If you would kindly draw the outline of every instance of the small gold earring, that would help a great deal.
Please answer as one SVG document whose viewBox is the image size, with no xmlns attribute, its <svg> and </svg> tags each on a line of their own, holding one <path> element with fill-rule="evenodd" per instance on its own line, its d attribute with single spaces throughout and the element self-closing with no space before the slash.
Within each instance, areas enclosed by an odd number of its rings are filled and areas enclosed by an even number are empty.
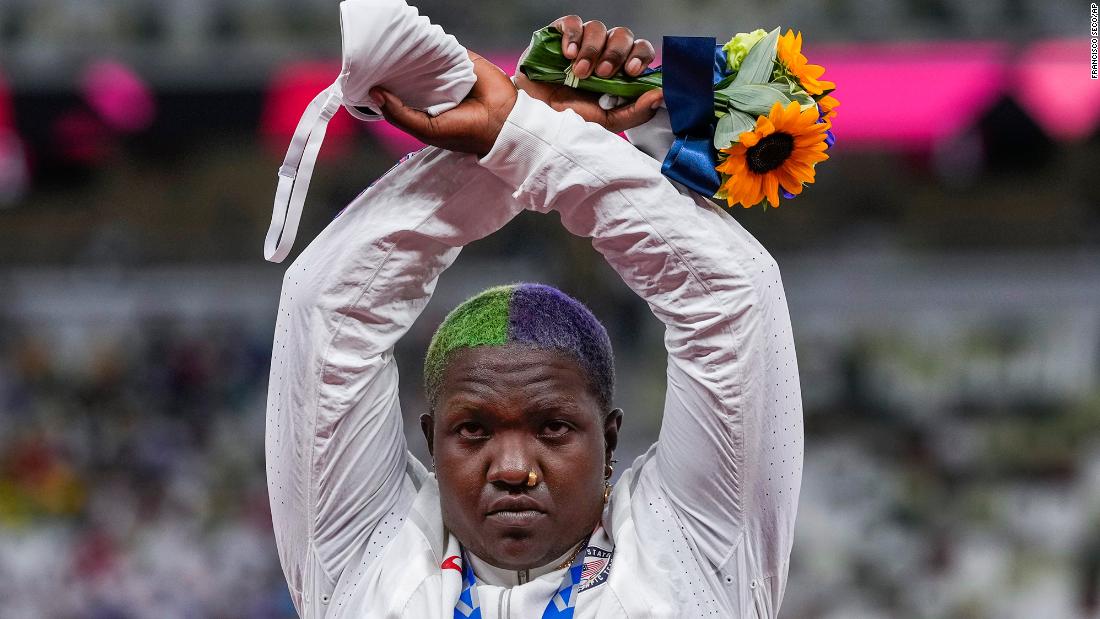
<svg viewBox="0 0 1100 619">
<path fill-rule="evenodd" d="M 607 504 L 612 491 L 612 486 L 609 482 L 605 481 L 603 495 L 603 500 L 604 504 Z"/>
<path fill-rule="evenodd" d="M 608 464 L 609 465 L 605 465 L 605 479 L 610 479 L 610 478 L 613 474 L 614 470 L 612 465 Z"/>
<path fill-rule="evenodd" d="M 537 485 L 538 481 L 538 477 L 537 473 L 533 471 L 529 471 L 528 474 L 526 484 L 527 487 L 533 487 Z"/>
</svg>

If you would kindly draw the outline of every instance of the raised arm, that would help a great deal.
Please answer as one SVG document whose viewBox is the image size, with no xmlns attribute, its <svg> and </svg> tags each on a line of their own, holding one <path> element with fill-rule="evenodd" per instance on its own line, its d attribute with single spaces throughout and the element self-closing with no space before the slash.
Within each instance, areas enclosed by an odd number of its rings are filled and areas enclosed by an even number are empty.
<svg viewBox="0 0 1100 619">
<path fill-rule="evenodd" d="M 398 371 L 391 352 L 430 299 L 440 273 L 454 261 L 461 247 L 500 228 L 521 210 L 498 179 L 475 164 L 473 156 L 427 148 L 400 165 L 400 172 L 387 175 L 360 196 L 306 248 L 285 274 L 276 327 L 268 399 L 266 444 L 269 490 L 279 555 L 296 606 L 303 617 L 324 616 L 323 607 L 345 566 L 369 549 L 377 528 L 383 534 L 403 519 L 415 493 L 413 469 L 420 465 L 407 454 L 398 395 Z"/>
<path fill-rule="evenodd" d="M 516 198 L 535 211 L 559 210 L 564 225 L 575 234 L 592 237 L 594 246 L 665 325 L 668 356 L 668 383 L 662 428 L 651 468 L 686 532 L 717 570 L 736 560 L 749 563 L 737 571 L 767 587 L 771 604 L 778 606 L 785 581 L 801 475 L 802 451 L 801 399 L 788 313 L 777 264 L 761 245 L 728 215 L 704 200 L 685 197 L 659 173 L 660 164 L 617 137 L 569 112 L 557 113 L 522 93 L 490 153 L 479 162 L 515 189 Z"/>
</svg>

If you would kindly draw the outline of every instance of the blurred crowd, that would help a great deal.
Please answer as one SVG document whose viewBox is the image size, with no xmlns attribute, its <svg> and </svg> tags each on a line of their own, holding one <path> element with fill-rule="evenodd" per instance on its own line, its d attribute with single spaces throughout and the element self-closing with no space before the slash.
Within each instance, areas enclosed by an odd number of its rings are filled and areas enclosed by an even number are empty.
<svg viewBox="0 0 1100 619">
<path fill-rule="evenodd" d="M 243 324 L 217 324 L 189 333 L 170 323 L 138 325 L 126 339 L 100 343 L 78 364 L 55 353 L 52 341 L 5 324 L 0 341 L 0 597 L 7 618 L 80 617 L 101 619 L 137 617 L 293 617 L 274 549 L 262 462 L 262 414 L 270 334 L 252 338 Z"/>
<path fill-rule="evenodd" d="M 785 261 L 806 407 L 807 451 L 795 550 L 783 616 L 812 619 L 887 618 L 1089 619 L 1100 616 L 1100 313 L 1093 294 L 1051 311 L 1030 311 L 1025 304 L 975 310 L 936 285 L 920 290 L 913 277 L 899 279 L 893 292 L 874 302 L 835 290 L 852 272 L 823 276 L 807 266 L 821 257 L 801 255 Z M 293 617 L 275 552 L 265 487 L 262 443 L 271 311 L 258 316 L 159 316 L 105 326 L 89 318 L 60 321 L 8 320 L 0 329 L 0 591 L 5 617 Z M 476 257 L 450 271 L 432 305 L 399 348 L 406 415 L 412 420 L 421 404 L 418 359 L 442 314 L 465 294 L 508 277 L 551 281 L 593 300 L 618 349 L 619 403 L 629 412 L 620 451 L 627 462 L 656 436 L 664 373 L 659 327 L 636 299 L 599 269 L 570 280 L 521 260 L 510 267 Z M 258 276 L 254 287 L 273 304 L 278 292 L 269 280 Z M 413 452 L 423 452 L 414 425 L 407 420 Z M 992 270 L 973 275 L 996 288 Z M 906 292 L 929 300 L 907 306 Z M 1068 274 L 1067 287 L 1083 278 Z M 187 285 L 202 298 L 202 286 Z"/>
</svg>

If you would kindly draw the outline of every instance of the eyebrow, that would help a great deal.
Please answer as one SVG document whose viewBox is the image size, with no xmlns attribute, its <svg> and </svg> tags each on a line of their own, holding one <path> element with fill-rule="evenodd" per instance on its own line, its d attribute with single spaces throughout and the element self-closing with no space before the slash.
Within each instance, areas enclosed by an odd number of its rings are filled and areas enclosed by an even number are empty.
<svg viewBox="0 0 1100 619">
<path fill-rule="evenodd" d="M 570 396 L 548 395 L 546 396 L 538 396 L 528 399 L 523 408 L 525 415 L 539 415 L 556 412 L 571 415 L 578 415 L 584 412 L 578 404 L 576 398 Z M 458 415 L 481 412 L 486 409 L 486 401 L 476 397 L 471 397 L 470 394 L 461 393 L 453 396 L 443 402 L 440 411 L 445 415 Z"/>
</svg>

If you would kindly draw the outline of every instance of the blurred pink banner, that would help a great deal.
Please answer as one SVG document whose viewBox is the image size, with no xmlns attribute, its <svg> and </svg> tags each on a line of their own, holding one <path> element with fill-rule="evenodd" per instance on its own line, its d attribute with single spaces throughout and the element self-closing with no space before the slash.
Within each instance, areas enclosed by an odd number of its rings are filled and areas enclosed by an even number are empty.
<svg viewBox="0 0 1100 619">
<path fill-rule="evenodd" d="M 1088 60 L 1090 51 L 1088 39 L 1046 41 L 1032 45 L 1015 68 L 1013 89 L 1015 98 L 1050 136 L 1064 140 L 1080 140 L 1092 135 L 1100 121 L 1100 81 L 1090 79 Z"/>
<path fill-rule="evenodd" d="M 956 134 L 970 125 L 1002 95 L 1007 70 L 1005 46 L 1000 43 L 925 43 L 828 47 L 805 52 L 812 63 L 826 67 L 825 78 L 838 84 L 834 95 L 841 103 L 833 125 L 840 146 L 881 146 L 915 150 L 927 149 L 940 140 Z"/>
<path fill-rule="evenodd" d="M 1018 50 L 1003 42 L 915 42 L 907 43 L 810 46 L 804 51 L 812 63 L 826 66 L 825 78 L 838 84 L 835 96 L 842 102 L 833 126 L 841 148 L 882 148 L 922 152 L 970 127 L 1000 98 L 1008 96 L 1017 101 L 1050 136 L 1062 140 L 1081 140 L 1093 134 L 1100 123 L 1100 83 L 1089 79 L 1087 61 L 1088 39 L 1043 41 Z M 283 149 L 308 101 L 336 78 L 338 64 L 291 65 L 276 75 L 264 124 L 265 134 L 282 139 Z M 424 145 L 384 121 L 359 123 L 392 156 L 401 156 Z M 511 74 L 521 52 L 487 54 L 487 58 Z M 352 122 L 347 115 L 337 115 L 341 121 Z M 326 142 L 325 150 L 336 150 Z"/>
</svg>

